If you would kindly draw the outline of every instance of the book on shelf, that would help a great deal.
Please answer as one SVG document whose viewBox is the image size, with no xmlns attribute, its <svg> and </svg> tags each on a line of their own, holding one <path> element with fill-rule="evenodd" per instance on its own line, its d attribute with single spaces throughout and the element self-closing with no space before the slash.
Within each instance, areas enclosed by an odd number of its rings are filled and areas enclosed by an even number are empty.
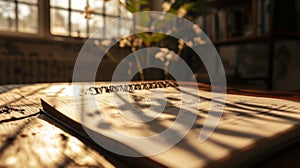
<svg viewBox="0 0 300 168">
<path fill-rule="evenodd" d="M 271 4 L 270 0 L 258 0 L 254 2 L 256 2 L 256 6 L 253 7 L 257 8 L 255 10 L 257 14 L 254 16 L 256 16 L 256 20 L 253 20 L 257 22 L 256 24 L 257 26 L 257 31 L 256 29 L 257 34 L 266 34 L 270 32 L 270 28 L 271 22 L 270 23 L 271 6 L 270 6 Z"/>
<path fill-rule="evenodd" d="M 235 167 L 255 164 L 295 141 L 300 137 L 300 103 L 281 99 L 237 95 L 231 94 L 226 95 L 225 107 L 221 118 L 214 132 L 203 142 L 199 142 L 199 136 L 211 109 L 211 92 L 199 90 L 189 85 L 180 84 L 169 87 L 155 82 L 150 83 L 153 89 L 149 87 L 138 87 L 145 83 L 136 83 L 129 86 L 114 83 L 107 86 L 107 83 L 98 83 L 90 87 L 82 84 L 83 88 L 94 93 L 88 97 L 84 94 L 64 96 L 56 96 L 52 93 L 48 96 L 41 99 L 44 113 L 63 125 L 78 136 L 101 148 L 105 149 L 107 145 L 116 146 L 121 153 L 132 151 L 148 156 L 133 158 L 116 154 L 115 158 L 123 161 L 132 166 L 139 166 L 194 167 Z M 196 119 L 187 133 L 180 141 L 170 148 L 154 155 L 147 155 L 150 150 L 167 145 L 170 139 L 176 138 L 180 132 L 175 130 L 185 126 L 184 121 L 192 114 L 196 114 Z M 129 135 L 135 137 L 147 138 L 159 134 L 173 125 L 179 126 L 174 128 L 173 134 L 159 140 L 153 141 L 151 145 L 134 143 L 131 139 L 121 138 L 110 133 L 111 129 L 116 130 L 122 134 Z M 146 122 L 138 122 L 127 117 L 128 114 L 140 115 L 152 121 Z M 87 130 L 100 138 L 96 142 L 88 136 Z M 180 123 L 176 122 L 179 115 L 178 109 L 184 109 L 181 115 L 183 119 Z M 126 94 L 127 101 L 120 98 L 120 94 Z M 115 87 L 124 87 L 128 89 L 121 91 Z M 133 105 L 135 110 L 129 109 L 127 105 Z M 164 108 L 159 115 L 155 113 Z M 99 88 L 97 92 L 91 88 Z M 96 100 L 94 105 L 91 100 Z M 222 112 L 218 111 L 213 114 Z"/>
<path fill-rule="evenodd" d="M 247 2 L 238 5 L 228 6 L 221 6 L 215 11 L 201 16 L 197 23 L 212 40 L 225 40 L 234 37 L 264 35 L 269 34 L 272 26 L 271 19 L 272 19 L 271 14 L 272 3 L 279 5 L 283 6 L 282 9 L 278 7 L 279 9 L 276 8 L 276 17 L 280 19 L 275 20 L 276 24 L 279 29 L 290 30 L 294 30 L 295 25 L 289 24 L 284 24 L 290 19 L 281 19 L 285 17 L 294 19 L 296 14 L 286 14 L 286 10 L 290 7 L 293 12 L 292 0 L 288 0 L 289 3 L 285 4 L 278 1 L 274 2 L 270 0 L 252 0 L 250 4 L 248 0 Z"/>
<path fill-rule="evenodd" d="M 250 24 L 249 21 L 249 14 L 241 9 L 237 9 L 233 8 L 234 9 L 222 9 L 214 13 L 207 14 L 199 17 L 197 21 L 197 23 L 209 37 L 213 40 L 225 40 L 232 37 L 237 37 L 247 35 L 249 30 L 248 25 Z"/>
</svg>

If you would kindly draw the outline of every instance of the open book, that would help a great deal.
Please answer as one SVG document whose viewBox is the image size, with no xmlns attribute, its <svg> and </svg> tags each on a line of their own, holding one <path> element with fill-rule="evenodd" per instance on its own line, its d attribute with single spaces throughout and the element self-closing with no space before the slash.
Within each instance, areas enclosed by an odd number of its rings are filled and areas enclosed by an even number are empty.
<svg viewBox="0 0 300 168">
<path fill-rule="evenodd" d="M 151 89 L 139 89 L 126 92 L 116 92 L 112 90 L 106 92 L 107 87 L 97 91 L 90 88 L 84 88 L 94 94 L 87 95 L 83 94 L 76 96 L 50 96 L 42 99 L 43 111 L 48 115 L 78 134 L 78 136 L 85 137 L 95 144 L 109 151 L 113 148 L 118 150 L 120 159 L 126 154 L 145 155 L 143 158 L 137 157 L 130 161 L 133 166 L 141 165 L 145 166 L 182 167 L 212 167 L 219 166 L 231 167 L 254 164 L 284 148 L 300 138 L 300 103 L 287 100 L 227 94 L 225 107 L 220 122 L 209 138 L 203 142 L 199 142 L 199 136 L 210 110 L 211 92 L 196 90 L 187 86 L 179 89 L 175 86 Z M 170 128 L 174 131 L 163 139 L 151 141 L 150 145 L 139 143 L 144 141 L 133 141 L 132 138 L 150 138 Z M 179 135 L 181 126 L 185 127 L 185 123 L 192 114 L 196 115 L 195 121 L 191 125 L 190 130 L 183 135 Z M 182 136 L 181 140 L 170 146 L 168 142 L 174 143 L 177 136 Z M 115 132 L 125 135 L 130 139 L 115 135 Z M 177 120 L 179 115 L 183 119 L 179 124 Z M 158 150 L 165 146 L 166 150 Z M 183 92 L 187 96 L 183 99 Z M 136 121 L 142 119 L 146 122 Z M 162 112 L 156 114 L 156 110 Z M 175 121 L 178 127 L 174 126 Z M 154 153 L 150 155 L 149 151 Z"/>
</svg>

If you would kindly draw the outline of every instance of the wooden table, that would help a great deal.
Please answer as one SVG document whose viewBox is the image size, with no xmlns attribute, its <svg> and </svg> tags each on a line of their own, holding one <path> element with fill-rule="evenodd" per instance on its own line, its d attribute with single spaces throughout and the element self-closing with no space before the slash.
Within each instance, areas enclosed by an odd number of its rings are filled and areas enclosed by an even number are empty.
<svg viewBox="0 0 300 168">
<path fill-rule="evenodd" d="M 9 166 L 18 167 L 103 167 L 126 166 L 121 163 L 108 156 L 104 153 L 95 150 L 87 144 L 73 136 L 64 128 L 51 119 L 40 112 L 41 105 L 40 100 L 43 96 L 50 95 L 60 96 L 70 94 L 69 90 L 64 89 L 71 83 L 50 83 L 48 84 L 18 85 L 12 85 L 0 86 L 0 161 L 0 167 L 5 167 Z M 261 96 L 276 97 L 300 101 L 300 95 L 293 92 L 270 92 L 247 90 L 237 90 L 230 88 L 229 93 Z M 199 84 L 199 89 L 209 90 L 210 86 L 203 84 Z M 271 160 L 261 165 L 268 166 L 274 162 Z M 277 159 L 284 157 L 278 154 Z M 296 153 L 300 155 L 299 150 Z"/>
</svg>

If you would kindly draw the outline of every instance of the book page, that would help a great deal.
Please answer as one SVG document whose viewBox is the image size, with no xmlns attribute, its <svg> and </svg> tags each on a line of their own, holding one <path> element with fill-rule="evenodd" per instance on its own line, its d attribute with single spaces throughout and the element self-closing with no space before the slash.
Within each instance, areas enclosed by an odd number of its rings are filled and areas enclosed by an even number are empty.
<svg viewBox="0 0 300 168">
<path fill-rule="evenodd" d="M 173 87 L 144 90 L 139 90 L 124 93 L 120 92 L 112 93 L 105 93 L 97 95 L 71 97 L 47 97 L 42 99 L 48 104 L 54 107 L 58 111 L 74 121 L 79 123 L 99 134 L 104 135 L 115 140 L 109 145 L 114 146 L 119 142 L 139 153 L 144 154 L 156 162 L 169 167 L 199 167 L 219 165 L 237 166 L 248 161 L 251 162 L 257 159 L 261 156 L 276 150 L 277 146 L 289 141 L 299 135 L 299 131 L 300 113 L 300 103 L 292 101 L 277 99 L 227 94 L 225 107 L 217 127 L 206 141 L 200 142 L 198 138 L 211 109 L 211 93 L 206 91 L 200 91 L 187 87 L 180 89 Z M 162 147 L 168 148 L 154 155 L 148 156 L 149 152 Z M 139 138 L 152 138 L 147 145 L 142 143 L 146 141 L 132 141 Z M 178 139 L 178 137 L 183 137 L 179 142 L 171 146 L 167 144 L 174 139 Z M 171 128 L 172 130 L 163 137 L 156 136 Z M 186 126 L 186 122 L 192 121 L 191 127 Z M 105 147 L 107 142 L 99 143 Z M 119 150 L 124 150 L 121 146 Z M 184 135 L 180 135 L 184 131 Z"/>
</svg>

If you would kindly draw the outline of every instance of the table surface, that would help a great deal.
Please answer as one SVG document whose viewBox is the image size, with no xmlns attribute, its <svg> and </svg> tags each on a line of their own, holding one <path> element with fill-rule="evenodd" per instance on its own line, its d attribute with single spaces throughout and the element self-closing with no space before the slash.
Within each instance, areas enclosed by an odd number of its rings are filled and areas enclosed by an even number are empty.
<svg viewBox="0 0 300 168">
<path fill-rule="evenodd" d="M 101 152 L 95 150 L 87 144 L 70 134 L 67 130 L 50 118 L 40 112 L 41 105 L 39 99 L 48 94 L 60 96 L 67 93 L 65 89 L 71 83 L 47 83 L 43 84 L 21 85 L 6 85 L 0 86 L 0 161 L 0 167 L 5 167 L 9 166 L 18 167 L 100 167 L 111 167 L 123 165 L 109 157 Z M 300 101 L 300 93 L 290 92 L 273 92 L 243 89 L 243 90 L 228 88 L 229 93 L 246 95 L 271 97 L 287 99 L 296 101 Z M 205 90 L 210 90 L 209 85 L 199 83 L 199 88 Z M 284 158 L 281 155 L 276 157 Z M 271 165 L 267 163 L 263 166 Z"/>
</svg>

